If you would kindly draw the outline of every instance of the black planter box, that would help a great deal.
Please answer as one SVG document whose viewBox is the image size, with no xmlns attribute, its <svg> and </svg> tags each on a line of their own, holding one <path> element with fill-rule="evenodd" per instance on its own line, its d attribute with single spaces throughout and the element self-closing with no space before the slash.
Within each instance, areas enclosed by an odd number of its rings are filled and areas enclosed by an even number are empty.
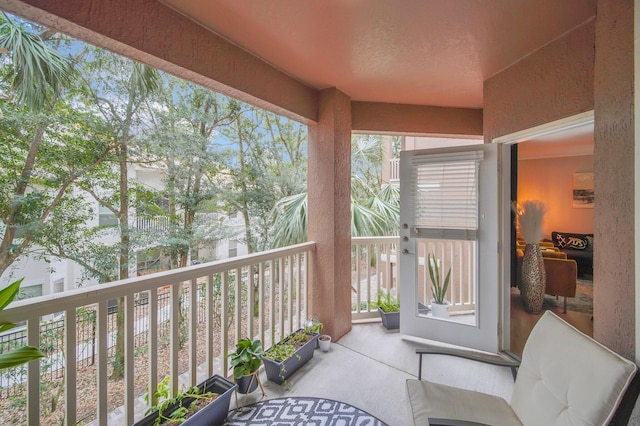
<svg viewBox="0 0 640 426">
<path fill-rule="evenodd" d="M 229 409 L 231 396 L 237 385 L 219 375 L 215 375 L 198 385 L 201 393 L 212 392 L 219 394 L 217 398 L 186 420 L 182 425 L 195 426 L 222 425 L 227 417 Z M 159 414 L 157 411 L 148 415 L 133 425 L 135 426 L 149 426 L 153 425 Z M 168 417 L 179 405 L 175 402 L 164 411 Z M 181 401 L 183 406 L 188 406 L 195 398 L 185 398 Z"/>
<path fill-rule="evenodd" d="M 400 318 L 400 314 L 398 311 L 394 312 L 385 312 L 380 308 L 378 308 L 378 312 L 380 313 L 383 325 L 386 329 L 391 330 L 399 329 Z"/>
<path fill-rule="evenodd" d="M 263 362 L 268 380 L 276 383 L 281 384 L 313 357 L 317 343 L 318 333 L 308 334 L 314 337 L 309 339 L 303 346 L 297 349 L 293 356 L 280 363 L 266 357 L 263 358 Z M 296 333 L 293 333 L 283 340 L 286 342 L 293 337 Z"/>
</svg>

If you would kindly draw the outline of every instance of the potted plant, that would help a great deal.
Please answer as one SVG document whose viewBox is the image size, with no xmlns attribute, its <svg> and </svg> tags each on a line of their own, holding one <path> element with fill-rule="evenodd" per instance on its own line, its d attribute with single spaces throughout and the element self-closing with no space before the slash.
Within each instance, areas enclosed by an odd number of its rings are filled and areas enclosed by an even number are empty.
<svg viewBox="0 0 640 426">
<path fill-rule="evenodd" d="M 299 329 L 264 352 L 263 361 L 265 368 L 265 372 L 269 380 L 278 384 L 283 384 L 288 378 L 313 357 L 319 332 L 323 328 L 323 323 L 314 323 L 307 326 L 303 329 Z"/>
<path fill-rule="evenodd" d="M 380 291 L 376 301 L 372 302 L 372 306 L 377 307 L 379 313 L 381 317 L 383 326 L 389 330 L 394 330 L 399 328 L 400 317 L 399 309 L 400 309 L 398 300 L 388 292 Z"/>
<path fill-rule="evenodd" d="M 450 306 L 450 302 L 445 299 L 446 293 L 449 285 L 451 270 L 451 266 L 449 269 L 443 282 L 441 279 L 440 268 L 440 260 L 436 258 L 434 254 L 430 253 L 428 256 L 428 268 L 429 274 L 432 284 L 433 299 L 431 301 L 431 310 L 434 317 L 447 318 L 449 317 L 448 308 Z"/>
<path fill-rule="evenodd" d="M 258 383 L 258 379 L 255 373 L 263 363 L 262 358 L 264 353 L 259 339 L 252 340 L 248 337 L 242 339 L 237 342 L 235 352 L 227 355 L 230 359 L 230 364 L 233 368 L 233 372 L 235 381 L 238 386 L 237 392 L 244 394 L 252 392 L 257 388 Z"/>
<path fill-rule="evenodd" d="M 322 352 L 327 352 L 330 350 L 331 342 L 331 337 L 328 335 L 320 335 L 318 338 L 319 347 Z"/>
<path fill-rule="evenodd" d="M 38 348 L 30 346 L 22 346 L 22 347 L 0 353 L 0 370 L 17 366 L 33 360 L 41 358 L 45 356 Z M 0 290 L 0 312 L 14 300 L 19 290 L 20 285 L 24 278 L 22 278 L 6 286 L 4 289 Z M 15 324 L 9 323 L 0 323 L 0 332 L 4 332 L 15 327 Z"/>
<path fill-rule="evenodd" d="M 167 424 L 180 424 L 190 426 L 222 425 L 227 417 L 229 409 L 231 396 L 237 385 L 217 374 L 200 384 L 180 393 L 174 398 L 169 398 L 170 380 L 168 375 L 159 383 L 155 393 L 158 399 L 158 403 L 147 411 L 147 416 L 135 423 L 134 426 L 147 426 Z M 146 399 L 148 400 L 148 393 Z"/>
</svg>

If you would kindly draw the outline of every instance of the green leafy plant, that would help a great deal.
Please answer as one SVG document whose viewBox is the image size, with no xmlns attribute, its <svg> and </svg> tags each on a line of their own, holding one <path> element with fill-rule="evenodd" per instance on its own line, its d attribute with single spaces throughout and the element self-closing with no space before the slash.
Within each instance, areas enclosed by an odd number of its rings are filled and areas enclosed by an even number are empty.
<svg viewBox="0 0 640 426">
<path fill-rule="evenodd" d="M 230 359 L 230 364 L 233 368 L 235 378 L 237 379 L 255 372 L 262 364 L 262 358 L 264 354 L 260 339 L 251 340 L 249 337 L 239 340 L 236 346 L 236 351 L 227 355 Z"/>
<path fill-rule="evenodd" d="M 280 363 L 294 355 L 296 348 L 293 344 L 285 342 L 281 342 L 273 346 L 265 352 L 265 357 L 269 358 L 276 362 Z"/>
<path fill-rule="evenodd" d="M 376 301 L 371 302 L 371 306 L 375 308 L 380 308 L 383 312 L 387 313 L 392 312 L 397 312 L 401 309 L 397 298 L 390 293 L 383 290 L 381 290 L 378 294 Z"/>
<path fill-rule="evenodd" d="M 445 297 L 450 282 L 451 266 L 449 269 L 443 282 L 441 281 L 440 266 L 439 261 L 432 252 L 428 256 L 428 269 L 430 278 L 432 283 L 433 301 L 437 304 L 446 304 Z"/>
<path fill-rule="evenodd" d="M 0 370 L 17 366 L 33 360 L 41 358 L 45 356 L 38 348 L 30 346 L 23 346 L 0 354 Z M 0 291 L 0 312 L 13 301 L 18 292 L 23 279 L 21 278 Z M 11 329 L 15 327 L 15 324 L 9 323 L 0 323 L 0 333 Z"/>
<path fill-rule="evenodd" d="M 181 392 L 174 398 L 170 398 L 170 376 L 165 376 L 163 380 L 158 383 L 156 390 L 154 394 L 158 400 L 157 405 L 150 407 L 145 414 L 149 414 L 158 411 L 158 416 L 155 420 L 154 425 L 155 426 L 168 422 L 174 422 L 170 424 L 182 424 L 188 416 L 196 412 L 200 404 L 207 404 L 219 396 L 219 395 L 213 392 L 209 392 L 201 393 L 200 389 L 196 386 L 192 387 L 185 391 Z M 186 397 L 194 400 L 187 406 L 184 405 L 183 401 Z M 169 407 L 174 403 L 178 406 L 173 410 L 168 412 Z M 149 404 L 149 392 L 145 396 L 145 401 Z"/>
<path fill-rule="evenodd" d="M 287 371 L 284 363 L 284 361 L 295 356 L 300 362 L 301 356 L 295 352 L 300 348 L 310 339 L 317 335 L 323 327 L 323 323 L 312 320 L 310 320 L 304 328 L 297 331 L 283 340 L 274 345 L 266 351 L 264 353 L 264 357 L 272 360 L 277 363 L 281 363 L 281 369 L 279 374 L 286 387 L 286 381 L 284 378 Z"/>
</svg>

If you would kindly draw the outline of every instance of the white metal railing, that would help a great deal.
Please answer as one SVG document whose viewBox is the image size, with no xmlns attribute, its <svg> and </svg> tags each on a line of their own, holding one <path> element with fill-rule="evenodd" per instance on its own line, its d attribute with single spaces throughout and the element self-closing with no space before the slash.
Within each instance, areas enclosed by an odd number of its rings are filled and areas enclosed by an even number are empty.
<svg viewBox="0 0 640 426">
<path fill-rule="evenodd" d="M 353 319 L 373 318 L 378 316 L 377 311 L 370 303 L 377 300 L 378 295 L 382 292 L 398 297 L 397 276 L 398 272 L 397 267 L 396 249 L 400 238 L 393 236 L 389 237 L 352 237 L 351 277 L 352 287 L 352 295 L 351 302 Z"/>
<path fill-rule="evenodd" d="M 351 276 L 352 294 L 351 302 L 353 319 L 373 318 L 379 316 L 371 303 L 377 300 L 378 294 L 390 294 L 399 298 L 398 271 L 400 260 L 397 255 L 398 237 L 353 237 L 352 242 Z M 418 240 L 417 298 L 419 302 L 428 306 L 433 296 L 426 261 L 428 253 L 433 253 L 442 263 L 442 279 L 450 265 L 452 270 L 449 287 L 445 298 L 452 303 L 450 312 L 468 313 L 475 310 L 476 298 L 476 283 L 475 264 L 477 256 L 474 241 L 428 240 Z"/>
<path fill-rule="evenodd" d="M 169 231 L 169 218 L 164 216 L 136 216 L 136 228 L 140 231 Z"/>
<path fill-rule="evenodd" d="M 240 338 L 248 336 L 261 338 L 265 347 L 303 325 L 307 311 L 307 287 L 310 253 L 315 250 L 315 242 L 309 242 L 294 246 L 162 272 L 14 303 L 0 313 L 0 322 L 26 322 L 27 344 L 40 347 L 42 318 L 63 312 L 63 353 L 49 353 L 42 360 L 30 362 L 26 368 L 26 387 L 18 397 L 27 400 L 21 416 L 16 412 L 0 414 L 6 424 L 25 423 L 35 425 L 63 419 L 65 424 L 85 423 L 107 424 L 111 412 L 121 406 L 125 408 L 118 424 L 131 424 L 144 414 L 135 410 L 135 401 L 140 400 L 149 389 L 155 389 L 162 377 L 170 376 L 172 396 L 178 393 L 179 381 L 190 387 L 216 372 L 225 376 L 229 373 L 226 356 Z M 114 363 L 115 321 L 111 320 L 118 312 L 108 305 L 115 299 L 123 300 L 124 328 L 124 377 L 119 381 L 110 378 Z M 49 398 L 56 393 L 49 388 L 41 391 L 41 373 L 49 364 L 64 364 L 64 386 L 56 385 L 65 403 L 56 413 L 50 413 Z M 88 311 L 94 323 L 95 364 L 88 368 L 77 367 L 78 357 L 83 357 L 88 346 L 77 338 L 80 330 L 78 316 L 86 316 Z M 86 393 L 97 406 L 87 411 L 89 404 L 77 403 Z M 138 336 L 146 334 L 142 344 Z M 13 372 L 13 381 L 20 380 Z"/>
<path fill-rule="evenodd" d="M 463 313 L 471 314 L 475 311 L 476 301 L 477 254 L 475 241 L 451 240 L 419 239 L 418 244 L 419 261 L 417 294 L 419 302 L 429 306 L 433 297 L 431 283 L 426 265 L 427 254 L 433 254 L 440 263 L 441 275 L 441 281 L 445 278 L 447 271 L 451 268 L 450 282 L 445 298 L 452 304 L 448 310 L 450 314 Z"/>
<path fill-rule="evenodd" d="M 400 181 L 400 162 L 399 158 L 394 158 L 396 159 L 391 159 L 389 160 L 390 170 L 390 174 L 389 181 L 392 183 L 396 183 Z"/>
</svg>

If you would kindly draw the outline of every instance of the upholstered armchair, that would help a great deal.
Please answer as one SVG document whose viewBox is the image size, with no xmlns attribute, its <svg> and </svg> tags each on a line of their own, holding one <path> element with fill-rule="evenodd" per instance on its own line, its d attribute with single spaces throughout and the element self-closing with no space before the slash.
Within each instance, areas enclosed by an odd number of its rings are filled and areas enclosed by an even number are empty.
<svg viewBox="0 0 640 426">
<path fill-rule="evenodd" d="M 495 425 L 505 426 L 572 425 L 627 425 L 640 389 L 640 375 L 636 375 L 636 365 L 583 334 L 548 310 L 536 324 L 526 343 L 521 362 L 511 356 L 494 357 L 482 355 L 478 358 L 470 352 L 445 350 L 447 354 L 486 361 L 517 370 L 513 393 L 510 402 L 499 397 L 422 380 L 408 379 L 406 384 L 412 417 L 416 425 Z M 425 349 L 417 349 L 420 359 L 419 377 L 422 371 L 423 356 L 440 352 L 432 347 Z"/>
<path fill-rule="evenodd" d="M 546 281 L 545 290 L 546 294 L 563 297 L 563 313 L 567 313 L 567 297 L 575 297 L 577 284 L 577 265 L 574 259 L 567 259 L 567 255 L 553 248 L 546 247 L 541 251 L 545 268 Z M 523 253 L 523 249 L 517 248 L 517 279 L 519 285 L 521 278 L 521 273 Z"/>
</svg>

